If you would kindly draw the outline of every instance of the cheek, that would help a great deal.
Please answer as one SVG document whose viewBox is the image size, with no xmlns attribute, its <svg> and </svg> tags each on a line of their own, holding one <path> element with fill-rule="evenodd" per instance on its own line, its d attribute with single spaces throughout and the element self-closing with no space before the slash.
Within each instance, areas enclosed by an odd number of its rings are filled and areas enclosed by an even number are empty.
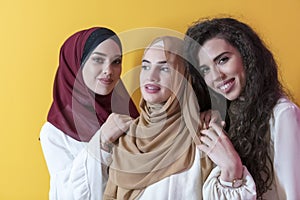
<svg viewBox="0 0 300 200">
<path fill-rule="evenodd" d="M 208 75 L 207 74 L 204 78 L 204 80 L 207 85 L 207 86 L 212 87 L 213 87 L 212 81 L 213 82 L 211 77 Z"/>
<path fill-rule="evenodd" d="M 162 80 L 164 80 L 162 83 L 162 84 L 166 89 L 173 90 L 177 88 L 172 88 L 175 87 L 175 86 L 172 87 L 172 84 L 170 79 L 167 78 Z"/>
<path fill-rule="evenodd" d="M 141 86 L 144 81 L 145 79 L 145 74 L 142 70 L 140 73 L 139 80 L 140 80 L 140 84 Z"/>
<path fill-rule="evenodd" d="M 113 73 L 116 77 L 120 77 L 122 71 L 121 67 L 114 69 L 114 73 Z"/>
</svg>

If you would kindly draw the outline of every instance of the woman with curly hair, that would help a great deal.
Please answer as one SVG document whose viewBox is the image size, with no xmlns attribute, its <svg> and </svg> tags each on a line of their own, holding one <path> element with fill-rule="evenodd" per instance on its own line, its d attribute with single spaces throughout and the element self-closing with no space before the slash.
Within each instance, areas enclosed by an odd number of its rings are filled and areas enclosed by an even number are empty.
<svg viewBox="0 0 300 200">
<path fill-rule="evenodd" d="M 300 110 L 294 103 L 290 101 L 278 78 L 278 67 L 271 52 L 251 27 L 244 23 L 232 18 L 214 18 L 196 22 L 187 31 L 185 51 L 191 64 L 189 69 L 197 73 L 190 73 L 194 76 L 193 81 L 198 79 L 201 74 L 212 93 L 225 97 L 228 103 L 226 109 L 226 131 L 220 128 L 213 127 L 206 132 L 200 141 L 206 143 L 200 148 L 209 155 L 213 161 L 214 155 L 223 144 L 220 135 L 226 133 L 241 158 L 236 158 L 239 165 L 245 165 L 256 182 L 257 199 L 300 199 L 300 173 L 297 169 L 300 165 Z M 222 172 L 220 177 L 215 177 L 226 186 L 232 180 L 222 180 Z M 242 174 L 240 169 L 233 180 L 241 178 Z M 212 191 L 218 191 L 220 188 L 213 188 Z M 195 81 L 193 87 L 198 87 Z M 242 167 L 235 166 L 235 170 Z"/>
</svg>

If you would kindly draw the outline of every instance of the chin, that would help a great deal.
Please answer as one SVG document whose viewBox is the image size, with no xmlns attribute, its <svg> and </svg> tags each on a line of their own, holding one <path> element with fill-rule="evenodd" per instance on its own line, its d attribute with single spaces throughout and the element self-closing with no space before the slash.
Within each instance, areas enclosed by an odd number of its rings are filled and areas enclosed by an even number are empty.
<svg viewBox="0 0 300 200">
<path fill-rule="evenodd" d="M 225 95 L 225 98 L 231 101 L 233 101 L 237 99 L 238 99 L 239 95 L 240 97 L 239 93 L 237 94 L 229 94 Z"/>
<path fill-rule="evenodd" d="M 102 90 L 94 92 L 99 95 L 109 95 L 107 94 L 111 93 L 112 90 Z"/>
</svg>

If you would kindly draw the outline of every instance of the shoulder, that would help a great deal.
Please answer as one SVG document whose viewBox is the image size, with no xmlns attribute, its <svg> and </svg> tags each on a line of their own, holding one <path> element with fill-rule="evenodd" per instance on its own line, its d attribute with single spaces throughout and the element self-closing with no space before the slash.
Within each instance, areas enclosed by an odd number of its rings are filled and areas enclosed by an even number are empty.
<svg viewBox="0 0 300 200">
<path fill-rule="evenodd" d="M 62 131 L 49 122 L 46 122 L 42 127 L 40 133 L 40 141 L 43 143 L 49 143 L 47 142 L 56 143 L 63 143 L 61 142 L 68 143 L 82 143 L 74 139 L 67 135 Z"/>
<path fill-rule="evenodd" d="M 285 97 L 283 97 L 279 99 L 273 110 L 273 116 L 270 122 L 272 126 L 279 127 L 277 126 L 283 127 L 281 126 L 287 127 L 291 125 L 291 126 L 295 127 L 295 126 L 299 127 L 300 125 L 300 110 L 298 106 L 287 98 Z"/>
<path fill-rule="evenodd" d="M 49 122 L 45 122 L 41 129 L 40 134 L 40 139 L 42 140 L 55 135 L 55 137 L 59 136 L 59 135 L 63 136 L 65 134 L 62 131 L 57 128 L 52 124 Z"/>
<path fill-rule="evenodd" d="M 285 97 L 283 97 L 279 99 L 273 110 L 273 112 L 275 119 L 285 113 L 288 114 L 288 113 L 292 115 L 298 115 L 300 114 L 300 110 L 298 106 L 287 98 Z"/>
</svg>

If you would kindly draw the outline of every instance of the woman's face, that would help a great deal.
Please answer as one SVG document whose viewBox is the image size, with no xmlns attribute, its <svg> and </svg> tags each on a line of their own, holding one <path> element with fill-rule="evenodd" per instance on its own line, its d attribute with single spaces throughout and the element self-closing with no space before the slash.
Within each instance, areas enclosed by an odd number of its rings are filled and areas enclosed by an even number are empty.
<svg viewBox="0 0 300 200">
<path fill-rule="evenodd" d="M 238 50 L 223 39 L 214 38 L 205 42 L 198 52 L 199 66 L 199 71 L 203 76 L 205 81 L 208 86 L 218 93 L 222 94 L 224 96 L 229 100 L 234 100 L 239 97 L 245 85 L 246 80 L 245 77 L 245 73 L 242 58 Z"/>
<path fill-rule="evenodd" d="M 83 79 L 88 88 L 100 95 L 107 95 L 112 91 L 120 77 L 121 72 L 121 68 L 122 56 L 121 51 L 118 45 L 115 41 L 111 39 L 107 39 L 98 45 L 91 54 L 88 59 L 85 63 L 82 70 L 83 75 Z"/>
<path fill-rule="evenodd" d="M 172 81 L 173 67 L 168 64 L 164 50 L 151 47 L 147 49 L 142 61 L 142 69 L 140 75 L 140 82 L 141 92 L 143 97 L 145 101 L 152 103 L 162 103 L 166 101 L 170 97 L 172 93 L 171 89 Z"/>
</svg>

